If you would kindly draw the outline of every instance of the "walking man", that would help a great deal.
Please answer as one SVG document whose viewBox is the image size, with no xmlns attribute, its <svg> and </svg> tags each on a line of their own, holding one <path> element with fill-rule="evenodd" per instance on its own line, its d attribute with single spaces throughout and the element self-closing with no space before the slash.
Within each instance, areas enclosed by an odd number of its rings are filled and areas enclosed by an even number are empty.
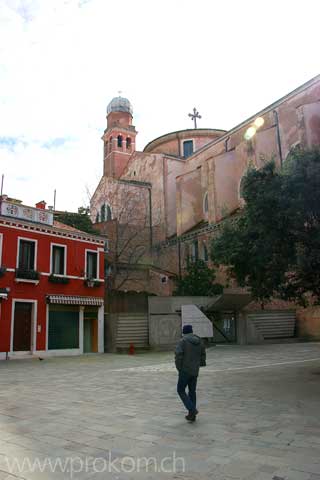
<svg viewBox="0 0 320 480">
<path fill-rule="evenodd" d="M 175 357 L 175 364 L 179 374 L 177 386 L 177 392 L 188 412 L 185 418 L 190 422 L 194 422 L 198 413 L 196 406 L 196 390 L 199 368 L 206 365 L 206 353 L 205 348 L 200 337 L 194 335 L 192 325 L 185 325 L 183 328 L 183 337 L 176 346 Z M 188 385 L 188 395 L 185 391 Z"/>
</svg>

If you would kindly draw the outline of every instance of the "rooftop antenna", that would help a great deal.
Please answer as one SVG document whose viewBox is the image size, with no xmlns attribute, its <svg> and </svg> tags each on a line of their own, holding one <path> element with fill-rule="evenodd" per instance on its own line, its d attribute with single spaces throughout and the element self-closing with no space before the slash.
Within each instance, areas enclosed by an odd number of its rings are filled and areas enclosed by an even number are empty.
<svg viewBox="0 0 320 480">
<path fill-rule="evenodd" d="M 53 211 L 57 210 L 56 209 L 56 189 L 54 189 L 54 198 L 53 207 Z"/>
<path fill-rule="evenodd" d="M 0 195 L 2 198 L 3 190 L 4 178 L 4 174 L 2 174 L 1 185 L 1 191 Z"/>
</svg>

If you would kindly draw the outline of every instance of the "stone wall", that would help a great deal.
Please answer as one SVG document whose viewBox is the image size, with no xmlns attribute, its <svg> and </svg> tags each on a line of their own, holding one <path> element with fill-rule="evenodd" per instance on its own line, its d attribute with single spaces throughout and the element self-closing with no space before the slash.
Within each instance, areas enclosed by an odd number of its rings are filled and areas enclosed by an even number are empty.
<svg viewBox="0 0 320 480">
<path fill-rule="evenodd" d="M 174 297 L 148 297 L 149 313 L 149 343 L 152 348 L 157 349 L 173 349 L 176 344 L 181 337 L 181 309 L 182 305 L 193 305 L 204 306 L 208 304 L 211 298 L 212 297 L 183 297 L 178 296 Z"/>
</svg>

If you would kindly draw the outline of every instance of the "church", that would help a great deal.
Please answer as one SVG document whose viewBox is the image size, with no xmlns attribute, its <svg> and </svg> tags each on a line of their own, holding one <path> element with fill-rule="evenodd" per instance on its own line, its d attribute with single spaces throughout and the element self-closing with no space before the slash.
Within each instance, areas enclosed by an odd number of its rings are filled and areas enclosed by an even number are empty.
<svg viewBox="0 0 320 480">
<path fill-rule="evenodd" d="M 114 289 L 122 291 L 141 291 L 157 295 L 171 295 L 174 288 L 174 278 L 183 274 L 187 257 L 200 258 L 209 263 L 210 240 L 225 219 L 240 212 L 242 204 L 241 193 L 241 180 L 249 166 L 261 167 L 267 159 L 274 158 L 279 168 L 283 165 L 290 150 L 298 145 L 309 147 L 320 144 L 320 76 L 317 76 L 228 131 L 212 128 L 194 128 L 167 133 L 149 142 L 141 152 L 135 149 L 137 132 L 133 123 L 133 109 L 129 100 L 122 97 L 113 98 L 107 108 L 107 126 L 103 134 L 103 175 L 91 200 L 91 217 L 100 232 L 108 235 L 110 244 L 107 272 Z M 195 109 L 193 118 L 198 117 Z"/>
</svg>

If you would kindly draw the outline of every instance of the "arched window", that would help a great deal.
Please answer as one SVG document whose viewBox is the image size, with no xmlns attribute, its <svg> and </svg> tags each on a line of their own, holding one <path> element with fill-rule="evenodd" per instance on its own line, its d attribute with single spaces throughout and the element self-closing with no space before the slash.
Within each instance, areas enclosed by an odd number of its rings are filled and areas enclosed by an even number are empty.
<svg viewBox="0 0 320 480">
<path fill-rule="evenodd" d="M 109 140 L 109 149 L 110 153 L 112 150 L 112 146 L 113 140 L 112 135 Z"/>
<path fill-rule="evenodd" d="M 102 222 L 106 220 L 106 208 L 104 204 L 101 207 L 101 220 Z"/>
<path fill-rule="evenodd" d="M 106 157 L 108 153 L 108 144 L 107 140 L 104 144 L 104 156 Z"/>
<path fill-rule="evenodd" d="M 208 192 L 206 192 L 203 199 L 203 211 L 205 216 L 207 216 L 209 208 L 208 203 Z"/>
<path fill-rule="evenodd" d="M 128 137 L 126 139 L 126 148 L 128 151 L 131 147 L 131 139 L 132 138 Z"/>
<path fill-rule="evenodd" d="M 102 204 L 100 211 L 100 220 L 101 222 L 108 221 L 112 220 L 112 214 L 110 206 L 107 204 Z M 97 215 L 97 219 L 99 216 L 99 212 Z"/>
<path fill-rule="evenodd" d="M 184 258 L 185 264 L 187 264 L 190 258 L 190 249 L 189 244 L 185 243 L 184 246 Z"/>
<path fill-rule="evenodd" d="M 197 261 L 199 259 L 199 255 L 198 240 L 194 240 L 192 244 L 192 259 L 193 261 Z"/>
<path fill-rule="evenodd" d="M 202 246 L 203 248 L 203 260 L 206 262 L 208 262 L 209 258 L 208 251 L 207 247 L 205 243 L 204 242 Z"/>
<path fill-rule="evenodd" d="M 96 223 L 99 223 L 100 222 L 99 211 L 96 216 Z"/>
<path fill-rule="evenodd" d="M 117 145 L 120 149 L 122 147 L 123 137 L 120 135 L 118 135 L 117 140 Z"/>
<path fill-rule="evenodd" d="M 106 212 L 106 216 L 107 216 L 106 220 L 108 221 L 112 220 L 112 214 L 111 209 L 109 205 L 107 205 Z"/>
<path fill-rule="evenodd" d="M 242 199 L 243 197 L 244 181 L 244 177 L 242 177 L 239 183 L 239 198 Z"/>
</svg>

